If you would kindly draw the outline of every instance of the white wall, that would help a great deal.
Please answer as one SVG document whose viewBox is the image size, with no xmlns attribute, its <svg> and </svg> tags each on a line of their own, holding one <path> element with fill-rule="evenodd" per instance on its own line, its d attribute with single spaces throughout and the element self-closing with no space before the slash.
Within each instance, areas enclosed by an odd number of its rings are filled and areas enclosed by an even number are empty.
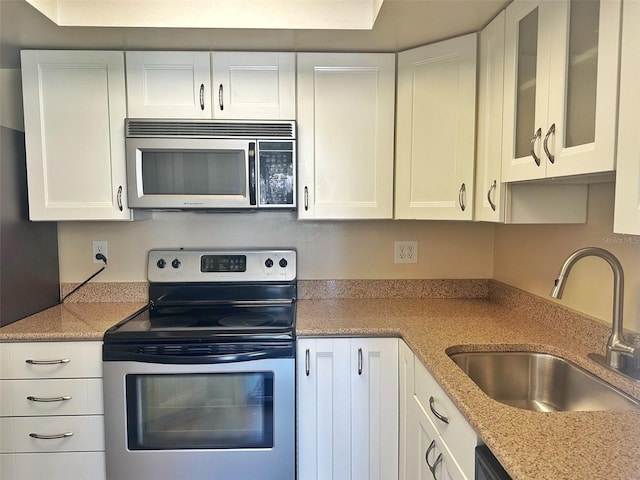
<svg viewBox="0 0 640 480">
<path fill-rule="evenodd" d="M 577 249 L 588 246 L 600 247 L 612 252 L 622 263 L 625 275 L 624 325 L 640 333 L 640 237 L 613 234 L 614 183 L 591 185 L 589 190 L 588 223 L 583 225 L 534 226 L 530 225 L 497 225 L 495 229 L 494 260 L 494 273 L 493 278 L 543 297 L 548 298 L 558 272 L 567 256 Z M 606 262 L 598 258 L 589 257 L 579 261 L 571 271 L 563 297 L 559 303 L 609 322 L 612 316 L 612 270 Z"/>
<path fill-rule="evenodd" d="M 146 253 L 151 248 L 179 248 L 292 247 L 298 249 L 298 271 L 300 279 L 485 278 L 492 278 L 493 229 L 492 225 L 454 222 L 383 221 L 329 222 L 304 222 L 296 220 L 295 213 L 283 212 L 270 212 L 235 214 L 205 214 L 165 212 L 154 214 L 154 219 L 135 222 L 59 222 L 59 245 L 62 282 L 80 282 L 98 267 L 92 263 L 91 254 L 92 239 L 108 241 L 109 265 L 98 281 L 146 281 Z M 394 240 L 417 240 L 419 244 L 419 264 L 393 264 Z"/>
</svg>

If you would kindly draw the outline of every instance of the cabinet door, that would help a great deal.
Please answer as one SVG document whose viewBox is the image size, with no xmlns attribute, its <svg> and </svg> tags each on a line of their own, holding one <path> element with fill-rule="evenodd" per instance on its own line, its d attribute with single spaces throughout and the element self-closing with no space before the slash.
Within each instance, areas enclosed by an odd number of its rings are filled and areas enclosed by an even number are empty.
<svg viewBox="0 0 640 480">
<path fill-rule="evenodd" d="M 164 52 L 132 51 L 126 53 L 127 91 L 127 106 L 128 116 L 132 118 L 212 118 L 211 101 L 210 56 L 209 52 Z"/>
<path fill-rule="evenodd" d="M 543 161 L 542 138 L 546 132 L 546 126 L 548 99 L 548 69 L 549 37 L 542 29 L 546 24 L 551 2 L 515 0 L 506 10 L 505 40 L 503 142 L 503 160 L 502 177 L 505 182 L 545 177 L 547 161 Z"/>
<path fill-rule="evenodd" d="M 398 338 L 363 338 L 351 340 L 351 365 L 352 387 L 351 412 L 352 444 L 352 459 L 351 478 L 355 480 L 391 480 L 398 478 Z"/>
<path fill-rule="evenodd" d="M 125 96 L 124 54 L 120 52 L 56 51 L 21 51 L 30 220 L 90 220 L 131 219 L 132 215 L 126 204 L 126 183 L 124 138 Z"/>
<path fill-rule="evenodd" d="M 640 136 L 637 129 L 640 124 L 640 91 L 637 80 L 640 76 L 640 8 L 640 2 L 625 2 L 624 9 L 622 36 L 621 70 L 620 87 L 620 108 L 618 142 L 618 153 L 615 199 L 614 232 L 621 233 L 640 235 Z"/>
<path fill-rule="evenodd" d="M 554 11 L 548 16 L 549 24 L 545 31 L 550 40 L 548 118 L 543 130 L 543 147 L 548 177 L 600 172 L 614 170 L 617 115 L 620 25 L 621 21 L 621 0 L 574 1 L 550 2 L 549 6 Z"/>
<path fill-rule="evenodd" d="M 476 33 L 400 53 L 398 57 L 398 84 L 395 219 L 444 219 L 471 220 L 473 213 L 473 183 L 475 155 L 476 45 Z"/>
<path fill-rule="evenodd" d="M 475 220 L 499 222 L 504 221 L 504 205 L 505 191 L 501 179 L 502 155 L 502 122 L 504 51 L 505 11 L 503 11 L 486 27 L 479 34 L 479 57 L 477 151 L 475 179 L 476 184 L 475 193 Z"/>
<path fill-rule="evenodd" d="M 276 119 L 291 120 L 295 119 L 295 53 L 261 52 L 214 52 L 212 56 L 213 78 L 214 117 L 221 119 Z"/>
<path fill-rule="evenodd" d="M 303 480 L 339 480 L 350 478 L 351 464 L 351 407 L 350 380 L 351 372 L 349 367 L 350 357 L 350 345 L 348 339 L 327 339 L 298 339 L 297 383 L 298 387 L 298 479 Z"/>
<path fill-rule="evenodd" d="M 300 219 L 348 219 L 391 218 L 393 199 L 393 173 L 395 58 L 394 54 L 357 54 L 301 53 L 298 57 L 298 145 L 299 200 L 298 214 Z"/>
</svg>

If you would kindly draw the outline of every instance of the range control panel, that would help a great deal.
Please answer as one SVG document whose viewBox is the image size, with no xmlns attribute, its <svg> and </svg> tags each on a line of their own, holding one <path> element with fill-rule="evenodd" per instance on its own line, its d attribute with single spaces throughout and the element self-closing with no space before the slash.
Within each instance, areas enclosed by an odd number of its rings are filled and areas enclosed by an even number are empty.
<svg viewBox="0 0 640 480">
<path fill-rule="evenodd" d="M 148 257 L 148 282 L 212 282 L 291 281 L 296 279 L 296 251 L 292 249 L 272 250 L 221 251 L 193 250 L 177 249 L 173 250 L 150 250 Z"/>
</svg>

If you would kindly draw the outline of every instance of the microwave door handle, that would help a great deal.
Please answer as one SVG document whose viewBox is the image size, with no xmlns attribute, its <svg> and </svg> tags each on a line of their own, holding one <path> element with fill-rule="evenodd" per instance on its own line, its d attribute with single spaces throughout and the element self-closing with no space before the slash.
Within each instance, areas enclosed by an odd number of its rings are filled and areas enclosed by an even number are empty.
<svg viewBox="0 0 640 480">
<path fill-rule="evenodd" d="M 256 142 L 250 142 L 249 145 L 248 155 L 249 157 L 249 202 L 251 206 L 257 206 L 256 195 L 256 152 L 255 154 L 256 146 Z"/>
</svg>

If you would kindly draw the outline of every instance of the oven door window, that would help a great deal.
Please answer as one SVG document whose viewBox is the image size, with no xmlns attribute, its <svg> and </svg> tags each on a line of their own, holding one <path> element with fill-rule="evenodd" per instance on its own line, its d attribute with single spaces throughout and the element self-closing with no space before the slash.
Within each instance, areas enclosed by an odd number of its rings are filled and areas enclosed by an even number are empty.
<svg viewBox="0 0 640 480">
<path fill-rule="evenodd" d="M 127 419 L 128 449 L 133 450 L 217 449 L 273 448 L 273 394 L 274 376 L 273 372 L 246 373 L 237 373 L 141 375 L 126 375 Z"/>
</svg>

